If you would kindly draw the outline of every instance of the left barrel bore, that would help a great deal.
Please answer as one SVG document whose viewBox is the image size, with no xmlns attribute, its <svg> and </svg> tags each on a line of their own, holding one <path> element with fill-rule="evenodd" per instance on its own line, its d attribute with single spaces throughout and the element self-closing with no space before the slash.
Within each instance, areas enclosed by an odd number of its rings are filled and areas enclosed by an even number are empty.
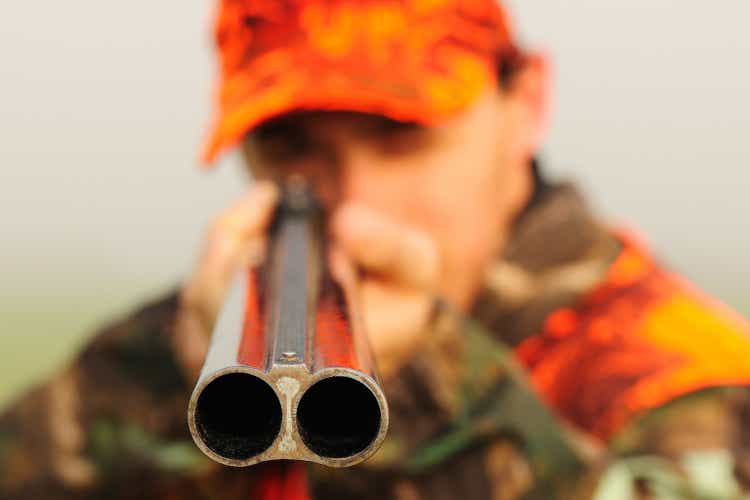
<svg viewBox="0 0 750 500">
<path fill-rule="evenodd" d="M 216 454 L 234 460 L 247 460 L 261 453 L 270 447 L 280 432 L 282 420 L 282 410 L 278 397 L 271 387 L 262 379 L 249 373 L 235 372 L 219 376 L 206 385 L 197 400 L 195 411 L 196 428 L 204 444 Z"/>
</svg>

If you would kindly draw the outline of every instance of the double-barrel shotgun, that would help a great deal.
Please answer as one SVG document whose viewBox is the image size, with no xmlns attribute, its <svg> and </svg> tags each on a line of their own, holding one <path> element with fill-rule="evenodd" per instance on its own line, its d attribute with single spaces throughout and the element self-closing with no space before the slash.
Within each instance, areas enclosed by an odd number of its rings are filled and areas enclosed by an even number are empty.
<svg viewBox="0 0 750 500">
<path fill-rule="evenodd" d="M 210 458 L 225 465 L 243 467 L 270 460 L 286 459 L 310 461 L 334 467 L 347 467 L 363 461 L 376 451 L 384 439 L 388 425 L 387 403 L 379 382 L 355 297 L 346 293 L 332 277 L 326 260 L 322 213 L 307 183 L 297 178 L 286 183 L 270 234 L 270 243 L 264 263 L 239 272 L 227 296 L 215 325 L 207 357 L 189 403 L 188 424 L 197 446 Z"/>
</svg>

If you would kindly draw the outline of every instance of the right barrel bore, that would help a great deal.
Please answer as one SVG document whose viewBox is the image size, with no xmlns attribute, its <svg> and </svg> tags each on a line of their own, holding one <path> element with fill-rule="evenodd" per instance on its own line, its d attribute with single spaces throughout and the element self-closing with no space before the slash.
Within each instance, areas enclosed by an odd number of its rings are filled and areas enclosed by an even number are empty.
<svg viewBox="0 0 750 500">
<path fill-rule="evenodd" d="M 371 445 L 378 435 L 381 423 L 381 409 L 375 396 L 368 386 L 356 379 L 344 376 L 332 376 L 321 380 L 312 385 L 301 398 L 297 412 L 297 420 L 300 436 L 310 450 L 323 457 L 332 458 L 344 458 L 357 454 Z"/>
</svg>

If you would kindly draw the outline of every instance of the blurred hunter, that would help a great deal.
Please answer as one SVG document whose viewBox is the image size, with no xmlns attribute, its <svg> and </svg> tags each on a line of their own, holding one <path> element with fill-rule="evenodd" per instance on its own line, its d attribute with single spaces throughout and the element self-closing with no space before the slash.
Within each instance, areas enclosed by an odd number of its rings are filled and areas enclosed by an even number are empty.
<svg viewBox="0 0 750 500">
<path fill-rule="evenodd" d="M 194 269 L 178 290 L 101 330 L 66 369 L 17 401 L 0 416 L 0 499 L 260 499 L 426 499 L 735 499 L 750 494 L 750 344 L 749 324 L 665 268 L 633 233 L 607 225 L 591 212 L 574 186 L 546 181 L 535 156 L 545 131 L 549 76 L 545 58 L 516 45 L 503 7 L 491 0 L 222 0 L 214 29 L 219 56 L 216 116 L 202 156 L 207 164 L 229 149 L 240 149 L 252 178 L 247 194 L 213 219 Z M 390 430 L 382 449 L 368 461 L 351 469 L 332 469 L 292 462 L 272 462 L 241 470 L 210 463 L 191 442 L 185 416 L 188 398 L 204 358 L 212 327 L 235 271 L 261 256 L 278 194 L 275 182 L 295 173 L 307 177 L 327 211 L 331 257 L 358 269 L 356 288 L 390 407 Z"/>
</svg>

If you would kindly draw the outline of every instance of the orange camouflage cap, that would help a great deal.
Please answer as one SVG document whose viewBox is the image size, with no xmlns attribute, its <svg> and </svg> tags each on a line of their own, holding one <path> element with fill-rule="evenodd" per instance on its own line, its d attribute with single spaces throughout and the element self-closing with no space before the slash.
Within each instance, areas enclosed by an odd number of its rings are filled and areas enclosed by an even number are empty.
<svg viewBox="0 0 750 500">
<path fill-rule="evenodd" d="M 215 35 L 219 56 L 220 77 L 216 94 L 217 108 L 213 126 L 202 154 L 203 163 L 209 164 L 223 151 L 237 143 L 249 131 L 264 120 L 295 110 L 336 110 L 379 114 L 397 120 L 430 124 L 451 115 L 468 105 L 491 83 L 496 83 L 498 62 L 504 57 L 511 61 L 517 54 L 505 12 L 496 0 L 220 0 Z"/>
</svg>

